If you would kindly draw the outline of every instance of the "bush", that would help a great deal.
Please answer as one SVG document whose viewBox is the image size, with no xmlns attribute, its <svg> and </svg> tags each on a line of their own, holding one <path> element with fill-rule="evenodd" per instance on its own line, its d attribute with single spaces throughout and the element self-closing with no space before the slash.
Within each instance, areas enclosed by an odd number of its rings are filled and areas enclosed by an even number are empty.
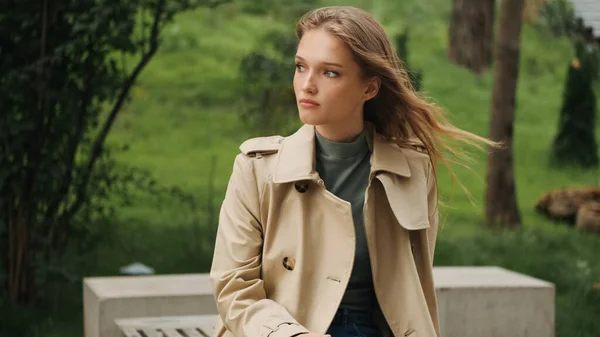
<svg viewBox="0 0 600 337">
<path fill-rule="evenodd" d="M 595 139 L 596 99 L 593 88 L 593 78 L 598 66 L 596 56 L 583 41 L 577 40 L 575 49 L 577 54 L 569 65 L 565 85 L 557 135 L 553 142 L 550 163 L 555 166 L 574 165 L 586 168 L 597 166 L 599 161 L 597 144 Z"/>
<path fill-rule="evenodd" d="M 44 1 L 36 7 L 25 1 L 4 1 L 0 22 L 0 108 L 0 210 L 0 296 L 6 296 L 11 303 L 39 303 L 52 291 L 43 291 L 49 280 L 70 279 L 71 275 L 65 267 L 64 257 L 70 254 L 76 257 L 92 243 L 101 230 L 92 226 L 95 221 L 111 215 L 107 202 L 110 193 L 119 190 L 119 183 L 136 180 L 126 172 L 117 172 L 104 143 L 138 76 L 157 51 L 162 30 L 177 12 L 196 6 L 216 6 L 220 1 L 204 0 L 145 0 L 132 2 L 113 0 Z M 137 64 L 132 68 L 125 66 L 124 59 L 137 58 Z"/>
</svg>

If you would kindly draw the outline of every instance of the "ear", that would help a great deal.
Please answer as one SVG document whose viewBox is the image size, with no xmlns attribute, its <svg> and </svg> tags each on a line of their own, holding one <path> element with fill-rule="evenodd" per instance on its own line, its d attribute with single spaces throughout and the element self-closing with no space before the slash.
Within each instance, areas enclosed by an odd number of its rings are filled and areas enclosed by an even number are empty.
<svg viewBox="0 0 600 337">
<path fill-rule="evenodd" d="M 367 85 L 363 94 L 363 98 L 365 102 L 377 96 L 378 93 L 381 86 L 381 78 L 377 76 L 374 76 L 367 80 Z"/>
</svg>

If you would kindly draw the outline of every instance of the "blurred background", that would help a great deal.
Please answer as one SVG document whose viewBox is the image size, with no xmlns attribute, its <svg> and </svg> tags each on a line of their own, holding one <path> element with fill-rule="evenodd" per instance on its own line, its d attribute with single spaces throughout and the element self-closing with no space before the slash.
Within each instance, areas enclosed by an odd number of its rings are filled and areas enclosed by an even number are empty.
<svg viewBox="0 0 600 337">
<path fill-rule="evenodd" d="M 441 226 L 435 258 L 435 265 L 497 265 L 555 283 L 556 287 L 556 336 L 597 336 L 600 332 L 600 182 L 597 141 L 600 129 L 596 114 L 600 89 L 598 79 L 600 28 L 600 8 L 595 1 L 525 0 L 522 6 L 510 6 L 515 0 L 229 0 L 64 0 L 0 0 L 0 336 L 82 336 L 82 277 L 140 273 L 201 273 L 209 270 L 219 209 L 239 144 L 249 137 L 277 134 L 287 136 L 299 126 L 292 86 L 296 42 L 295 23 L 308 9 L 329 5 L 352 5 L 366 9 L 382 23 L 411 74 L 411 81 L 420 94 L 444 108 L 451 122 L 471 132 L 507 141 L 507 150 L 488 157 L 487 151 L 471 151 L 472 162 L 454 166 L 457 182 L 440 166 Z"/>
</svg>

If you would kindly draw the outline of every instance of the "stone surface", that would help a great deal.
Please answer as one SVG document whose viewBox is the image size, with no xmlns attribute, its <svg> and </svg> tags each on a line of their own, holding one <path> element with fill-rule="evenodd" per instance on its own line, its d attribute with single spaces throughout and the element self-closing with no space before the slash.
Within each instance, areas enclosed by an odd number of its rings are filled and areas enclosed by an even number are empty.
<svg viewBox="0 0 600 337">
<path fill-rule="evenodd" d="M 120 332 L 115 324 L 115 319 L 155 316 L 201 315 L 217 313 L 209 277 L 205 274 L 186 274 L 178 275 L 133 276 L 115 277 L 85 278 L 84 283 L 84 337 L 97 337 L 120 336 Z"/>
<path fill-rule="evenodd" d="M 555 288 L 553 284 L 501 268 L 495 267 L 436 267 L 434 271 L 438 301 L 441 333 L 442 337 L 498 337 L 502 336 L 521 337 L 553 337 L 555 332 Z"/>
<path fill-rule="evenodd" d="M 494 337 L 498 336 L 525 337 L 554 337 L 555 307 L 555 289 L 553 284 L 497 267 L 434 267 L 434 276 L 439 305 L 440 327 L 443 337 Z M 85 337 L 124 337 L 123 327 L 129 323 L 130 327 L 144 325 L 149 329 L 146 336 L 155 336 L 156 324 L 176 324 L 166 328 L 170 332 L 177 323 L 185 329 L 193 328 L 187 324 L 202 315 L 217 315 L 208 274 L 185 275 L 123 277 L 89 278 L 84 280 L 84 305 Z M 126 335 L 135 336 L 136 330 L 128 329 Z M 196 316 L 178 319 L 171 316 Z"/>
</svg>

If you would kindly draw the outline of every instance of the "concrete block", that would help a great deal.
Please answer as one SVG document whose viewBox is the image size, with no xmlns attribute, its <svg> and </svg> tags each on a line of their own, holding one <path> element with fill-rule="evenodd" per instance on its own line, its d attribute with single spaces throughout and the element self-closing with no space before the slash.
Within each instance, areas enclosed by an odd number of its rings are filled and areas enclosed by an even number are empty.
<svg viewBox="0 0 600 337">
<path fill-rule="evenodd" d="M 85 278 L 83 286 L 84 308 L 84 337 L 111 337 L 120 336 L 121 333 L 115 323 L 116 319 L 157 316 L 204 315 L 210 314 L 216 315 L 217 311 L 208 274 L 186 274 L 182 275 L 169 275 Z"/>
<path fill-rule="evenodd" d="M 439 310 L 441 337 L 502 337 L 506 336 L 517 337 L 555 337 L 555 289 L 554 284 L 498 267 L 435 267 L 434 274 Z"/>
<path fill-rule="evenodd" d="M 439 308 L 440 328 L 442 337 L 555 337 L 555 288 L 553 284 L 498 267 L 434 267 L 434 278 Z M 218 315 L 208 274 L 185 274 L 179 275 L 90 278 L 84 279 L 84 321 L 85 337 L 116 337 L 122 334 L 115 321 L 129 318 L 183 316 Z"/>
</svg>

